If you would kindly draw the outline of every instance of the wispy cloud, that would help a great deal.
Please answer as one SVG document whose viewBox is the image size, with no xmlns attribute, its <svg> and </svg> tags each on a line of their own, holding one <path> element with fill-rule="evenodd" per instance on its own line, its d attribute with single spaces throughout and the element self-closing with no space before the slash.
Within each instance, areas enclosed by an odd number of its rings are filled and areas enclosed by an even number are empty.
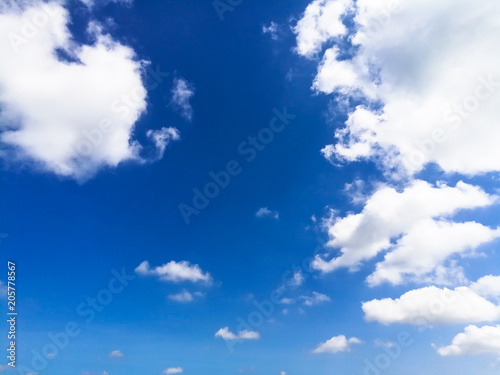
<svg viewBox="0 0 500 375">
<path fill-rule="evenodd" d="M 172 103 L 180 112 L 181 116 L 185 118 L 187 121 L 191 121 L 193 116 L 193 110 L 192 106 L 190 102 L 191 98 L 195 95 L 195 86 L 183 78 L 175 78 L 174 80 L 173 87 L 171 91 L 172 95 Z"/>
<path fill-rule="evenodd" d="M 257 218 L 271 218 L 277 220 L 279 219 L 279 213 L 280 212 L 271 210 L 267 207 L 263 207 L 258 210 L 255 215 L 256 215 Z"/>
</svg>

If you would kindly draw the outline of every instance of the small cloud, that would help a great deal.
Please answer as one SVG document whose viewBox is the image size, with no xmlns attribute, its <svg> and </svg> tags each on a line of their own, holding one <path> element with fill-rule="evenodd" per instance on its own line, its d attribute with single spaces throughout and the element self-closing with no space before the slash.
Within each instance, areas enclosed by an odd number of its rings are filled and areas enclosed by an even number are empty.
<svg viewBox="0 0 500 375">
<path fill-rule="evenodd" d="M 282 300 L 281 298 L 281 303 L 284 304 L 294 304 L 295 302 L 295 300 L 291 298 L 283 298 Z"/>
<path fill-rule="evenodd" d="M 278 40 L 279 38 L 279 34 L 278 36 L 279 30 L 279 26 L 275 22 L 271 22 L 268 26 L 264 25 L 262 28 L 262 32 L 265 34 L 270 34 L 270 35 L 273 40 Z"/>
<path fill-rule="evenodd" d="M 195 90 L 194 86 L 186 80 L 182 78 L 175 78 L 174 80 L 173 87 L 171 91 L 172 95 L 171 103 L 180 111 L 181 116 L 185 118 L 188 121 L 192 121 L 193 111 L 190 100 L 195 94 Z"/>
<path fill-rule="evenodd" d="M 199 266 L 190 264 L 188 261 L 180 261 L 182 262 L 170 261 L 169 263 L 153 268 L 151 268 L 148 261 L 143 261 L 135 270 L 136 273 L 143 276 L 157 276 L 162 281 L 176 282 L 189 281 L 194 283 L 199 282 L 211 283 L 212 281 L 211 275 L 207 272 L 203 272 Z"/>
<path fill-rule="evenodd" d="M 341 335 L 332 338 L 324 343 L 320 344 L 317 348 L 313 350 L 313 354 L 346 352 L 350 351 L 352 344 L 361 344 L 361 340 L 354 337 L 347 339 L 345 335 Z"/>
<path fill-rule="evenodd" d="M 220 329 L 220 330 L 216 332 L 215 337 L 219 337 L 224 339 L 225 340 L 255 340 L 260 338 L 260 334 L 258 332 L 245 330 L 241 331 L 237 334 L 233 333 L 234 332 L 229 331 L 228 327 L 225 327 Z"/>
<path fill-rule="evenodd" d="M 180 367 L 177 367 L 173 368 L 169 368 L 164 371 L 163 374 L 168 375 L 172 374 L 176 374 L 183 373 L 184 369 Z"/>
<path fill-rule="evenodd" d="M 170 299 L 177 302 L 184 303 L 192 302 L 194 299 L 194 297 L 203 297 L 204 293 L 199 292 L 191 293 L 186 290 L 184 290 L 176 294 L 170 295 L 167 297 Z"/>
<path fill-rule="evenodd" d="M 380 347 L 391 348 L 395 346 L 396 344 L 393 342 L 389 341 L 385 341 L 378 339 L 377 338 L 374 342 L 375 347 Z"/>
<path fill-rule="evenodd" d="M 289 286 L 293 287 L 297 287 L 303 285 L 305 279 L 302 273 L 302 271 L 298 271 L 294 273 L 292 279 L 288 281 Z"/>
<path fill-rule="evenodd" d="M 311 306 L 320 304 L 324 302 L 328 302 L 332 300 L 327 296 L 323 294 L 315 292 L 314 291 L 312 296 L 301 296 L 300 298 L 304 300 L 303 304 L 307 306 Z"/>
<path fill-rule="evenodd" d="M 124 356 L 123 352 L 120 350 L 116 350 L 112 351 L 109 355 L 109 357 L 114 358 L 120 358 Z"/>
<path fill-rule="evenodd" d="M 166 147 L 172 142 L 180 139 L 180 134 L 177 128 L 170 127 L 164 127 L 157 130 L 148 130 L 146 134 L 148 138 L 152 140 L 156 147 L 156 156 L 150 161 L 155 161 L 160 160 L 163 158 Z"/>
<path fill-rule="evenodd" d="M 255 215 L 256 215 L 257 218 L 271 218 L 277 220 L 279 219 L 279 212 L 277 211 L 273 211 L 267 208 L 268 207 L 263 207 L 258 210 Z"/>
<path fill-rule="evenodd" d="M 280 375 L 287 375 L 287 372 L 286 371 L 282 371 L 281 370 Z"/>
</svg>

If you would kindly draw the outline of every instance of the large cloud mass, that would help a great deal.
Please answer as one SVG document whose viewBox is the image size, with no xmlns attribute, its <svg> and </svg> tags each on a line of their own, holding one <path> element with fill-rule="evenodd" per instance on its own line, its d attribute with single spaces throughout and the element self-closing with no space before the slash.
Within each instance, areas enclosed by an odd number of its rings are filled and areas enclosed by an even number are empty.
<svg viewBox="0 0 500 375">
<path fill-rule="evenodd" d="M 435 161 L 444 171 L 471 174 L 500 170 L 500 149 L 497 144 L 500 134 L 500 108 L 497 104 L 500 93 L 500 52 L 497 47 L 500 41 L 499 2 L 487 0 L 472 1 L 466 0 L 411 0 L 400 2 L 389 0 L 358 0 L 354 6 L 347 1 L 330 0 L 312 2 L 294 29 L 297 35 L 297 52 L 309 58 L 320 51 L 323 46 L 328 45 L 312 87 L 318 92 L 338 94 L 364 100 L 364 104 L 352 108 L 346 126 L 336 132 L 337 144 L 324 149 L 325 156 L 350 161 L 366 158 L 378 158 L 390 170 L 412 174 L 422 169 L 425 164 Z M 344 17 L 350 13 L 354 14 L 354 27 L 347 33 L 344 26 Z M 344 42 L 349 42 L 357 49 L 350 56 L 340 51 Z"/>
</svg>

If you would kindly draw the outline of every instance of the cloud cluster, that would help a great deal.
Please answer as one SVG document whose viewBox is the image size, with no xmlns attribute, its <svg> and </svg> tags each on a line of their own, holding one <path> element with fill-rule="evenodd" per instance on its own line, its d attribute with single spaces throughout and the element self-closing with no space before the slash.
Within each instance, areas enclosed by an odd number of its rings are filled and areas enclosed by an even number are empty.
<svg viewBox="0 0 500 375">
<path fill-rule="evenodd" d="M 362 262 L 373 258 L 383 251 L 388 251 L 383 260 L 377 264 L 375 272 L 368 277 L 368 283 L 373 286 L 386 282 L 399 285 L 407 279 L 414 280 L 418 278 L 425 281 L 424 276 L 434 273 L 453 255 L 462 254 L 500 237 L 500 230 L 490 228 L 475 222 L 456 223 L 449 218 L 461 210 L 492 206 L 498 201 L 498 197 L 487 194 L 479 187 L 460 182 L 453 187 L 442 184 L 435 186 L 420 180 L 415 180 L 400 193 L 392 187 L 381 185 L 367 201 L 362 212 L 331 220 L 326 222 L 330 239 L 328 246 L 339 251 L 340 255 L 328 261 L 318 255 L 311 265 L 322 272 L 330 272 L 342 267 L 356 269 Z"/>
<path fill-rule="evenodd" d="M 364 102 L 349 110 L 349 117 L 344 127 L 336 131 L 337 143 L 324 149 L 325 156 L 339 160 L 351 161 L 369 159 L 381 161 L 386 170 L 411 175 L 419 171 L 428 163 L 437 163 L 445 172 L 458 172 L 470 175 L 500 170 L 500 151 L 494 140 L 499 138 L 500 130 L 497 126 L 500 110 L 496 104 L 500 95 L 500 52 L 495 48 L 500 27 L 495 17 L 500 10 L 500 3 L 482 0 L 473 3 L 467 0 L 444 0 L 437 4 L 431 0 L 411 0 L 403 2 L 362 0 L 355 1 L 316 0 L 309 5 L 294 29 L 297 36 L 297 53 L 310 58 L 321 52 L 325 44 L 331 45 L 324 51 L 313 86 L 314 91 L 335 95 L 342 100 L 347 97 Z M 349 14 L 355 24 L 348 29 L 344 20 Z M 344 54 L 343 46 L 347 43 L 355 48 Z"/>
</svg>

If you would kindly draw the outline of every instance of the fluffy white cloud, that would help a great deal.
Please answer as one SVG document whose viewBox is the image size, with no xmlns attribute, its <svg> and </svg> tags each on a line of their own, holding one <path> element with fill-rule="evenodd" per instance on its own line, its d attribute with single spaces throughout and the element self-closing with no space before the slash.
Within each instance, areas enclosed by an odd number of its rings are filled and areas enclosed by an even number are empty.
<svg viewBox="0 0 500 375">
<path fill-rule="evenodd" d="M 474 292 L 470 287 L 458 287 L 453 290 L 446 288 L 439 288 L 432 286 L 409 291 L 396 299 L 388 298 L 363 302 L 362 307 L 366 321 L 374 321 L 384 324 L 409 324 L 423 326 L 430 326 L 436 324 L 454 324 L 488 322 L 500 320 L 500 307 Z"/>
<path fill-rule="evenodd" d="M 109 357 L 114 358 L 120 358 L 124 356 L 123 352 L 120 350 L 116 350 L 112 351 L 109 355 Z"/>
<path fill-rule="evenodd" d="M 271 210 L 267 207 L 263 207 L 258 210 L 255 215 L 259 218 L 272 218 L 276 220 L 280 219 L 279 218 L 279 213 L 280 212 Z"/>
<path fill-rule="evenodd" d="M 222 338 L 222 339 L 231 341 L 234 340 L 255 340 L 260 338 L 260 334 L 258 332 L 245 330 L 240 331 L 238 334 L 232 333 L 234 332 L 229 331 L 228 327 L 225 327 L 220 329 L 220 330 L 216 332 L 215 337 Z"/>
<path fill-rule="evenodd" d="M 334 38 L 347 34 L 347 29 L 342 21 L 342 16 L 344 16 L 347 10 L 351 8 L 353 4 L 352 0 L 314 0 L 306 9 L 302 17 L 294 28 L 294 31 L 297 35 L 297 52 L 303 56 L 312 57 L 321 51 L 322 45 L 326 42 Z"/>
<path fill-rule="evenodd" d="M 336 336 L 325 342 L 321 344 L 315 349 L 313 351 L 314 354 L 329 353 L 347 352 L 351 350 L 351 344 L 361 344 L 362 342 L 358 339 L 354 337 L 348 339 L 343 335 L 339 335 L 341 336 Z"/>
<path fill-rule="evenodd" d="M 307 306 L 312 306 L 331 301 L 330 297 L 326 295 L 317 292 L 313 292 L 312 296 L 303 296 L 299 297 L 303 300 L 303 304 Z"/>
<path fill-rule="evenodd" d="M 165 281 L 177 282 L 188 281 L 195 283 L 200 282 L 210 283 L 213 279 L 208 272 L 203 272 L 199 266 L 190 264 L 188 261 L 180 261 L 182 262 L 171 261 L 164 265 L 153 268 L 152 269 L 148 261 L 143 261 L 135 270 L 136 273 L 143 276 L 157 276 L 160 280 Z"/>
<path fill-rule="evenodd" d="M 386 281 L 395 284 L 401 283 L 405 277 L 423 276 L 437 270 L 452 255 L 462 253 L 494 239 L 500 235 L 500 230 L 493 230 L 475 222 L 461 223 L 449 222 L 449 217 L 461 210 L 489 206 L 498 201 L 497 197 L 489 195 L 478 187 L 459 182 L 453 187 L 441 184 L 435 187 L 423 181 L 417 180 L 401 192 L 387 186 L 380 186 L 367 201 L 362 212 L 358 214 L 351 214 L 345 217 L 325 221 L 330 238 L 327 246 L 340 250 L 340 255 L 330 260 L 326 260 L 319 255 L 312 263 L 313 267 L 324 272 L 330 272 L 342 267 L 347 267 L 353 270 L 357 268 L 362 261 L 372 259 L 382 251 L 390 250 L 383 261 L 377 264 L 377 270 L 367 279 L 372 286 Z"/>
<path fill-rule="evenodd" d="M 378 263 L 375 271 L 367 280 L 370 285 L 377 285 L 386 281 L 395 284 L 400 284 L 405 275 L 412 275 L 414 280 L 428 274 L 452 255 L 459 254 L 500 237 L 500 230 L 493 230 L 475 222 L 453 223 L 428 219 L 416 223 L 408 234 L 399 239 L 393 251 L 387 254 L 382 262 Z"/>
<path fill-rule="evenodd" d="M 295 29 L 297 36 L 297 51 L 307 57 L 319 52 L 325 43 L 333 39 L 319 66 L 313 89 L 327 94 L 338 93 L 343 101 L 346 95 L 357 98 L 364 98 L 365 103 L 349 110 L 349 118 L 344 127 L 336 132 L 337 144 L 324 148 L 324 154 L 329 157 L 350 161 L 369 158 L 382 162 L 387 172 L 407 175 L 417 172 L 430 162 L 436 163 L 446 172 L 458 172 L 471 175 L 500 169 L 500 150 L 496 141 L 500 136 L 500 129 L 497 125 L 500 117 L 500 108 L 497 104 L 500 93 L 500 52 L 497 48 L 500 25 L 495 19 L 500 10 L 500 3 L 483 0 L 472 2 L 465 0 L 411 0 L 400 2 L 389 0 L 358 0 L 355 7 L 350 7 L 348 1 L 315 1 L 309 5 Z M 354 13 L 354 27 L 347 31 L 341 19 L 352 9 Z M 348 41 L 355 47 L 346 54 L 342 49 Z M 335 43 L 338 36 L 346 36 L 341 43 Z M 325 25 L 332 29 L 327 32 Z"/>
<path fill-rule="evenodd" d="M 3 147 L 0 156 L 10 162 L 29 162 L 39 169 L 80 180 L 87 180 L 103 167 L 115 167 L 125 160 L 145 161 L 140 155 L 143 147 L 132 138 L 135 123 L 146 109 L 147 92 L 140 77 L 146 62 L 139 60 L 132 49 L 117 42 L 109 35 L 102 33 L 102 28 L 97 23 L 91 23 L 88 32 L 94 40 L 91 45 L 80 45 L 73 39 L 67 26 L 70 20 L 67 10 L 56 2 L 45 3 L 35 0 L 0 6 L 0 34 L 6 36 L 0 39 L 1 56 L 0 62 L 0 141 Z M 58 51 L 62 51 L 69 59 L 59 57 Z"/>
<path fill-rule="evenodd" d="M 180 367 L 177 367 L 173 368 L 169 368 L 164 371 L 163 374 L 167 375 L 183 373 L 184 369 Z"/>
<path fill-rule="evenodd" d="M 168 298 L 174 301 L 183 303 L 190 302 L 194 300 L 194 298 L 192 294 L 186 290 L 183 290 L 183 291 L 176 294 L 170 295 L 169 294 Z"/>
<path fill-rule="evenodd" d="M 487 275 L 481 278 L 478 281 L 471 284 L 470 288 L 477 294 L 487 298 L 490 297 L 500 297 L 500 276 Z"/>
<path fill-rule="evenodd" d="M 500 355 L 500 326 L 487 326 L 479 327 L 472 325 L 466 327 L 464 333 L 461 333 L 453 338 L 451 345 L 443 347 L 437 349 L 438 353 L 442 356 L 473 355 L 482 354 L 493 354 Z"/>
<path fill-rule="evenodd" d="M 193 110 L 192 106 L 190 102 L 191 98 L 195 95 L 195 90 L 194 85 L 190 83 L 186 80 L 182 78 L 175 78 L 174 81 L 173 87 L 171 91 L 172 95 L 172 104 L 179 110 L 181 114 L 186 120 L 191 121 L 193 114 Z"/>
</svg>

